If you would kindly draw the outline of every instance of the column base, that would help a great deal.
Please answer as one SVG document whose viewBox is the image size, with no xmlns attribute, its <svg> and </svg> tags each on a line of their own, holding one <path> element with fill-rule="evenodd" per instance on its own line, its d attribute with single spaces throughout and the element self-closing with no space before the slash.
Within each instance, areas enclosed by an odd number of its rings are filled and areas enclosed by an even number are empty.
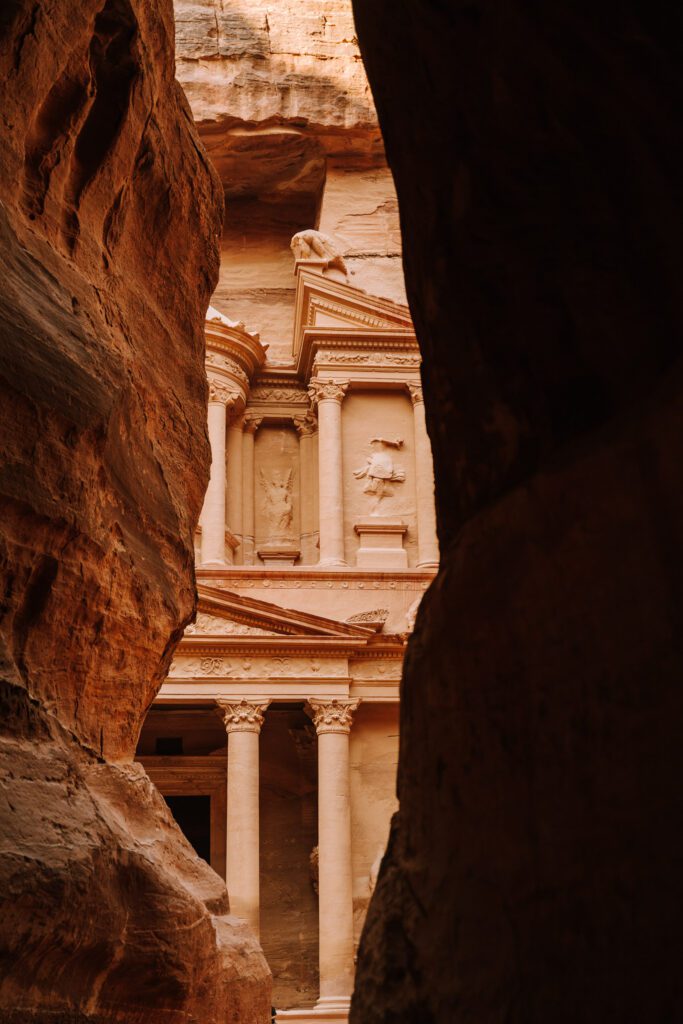
<svg viewBox="0 0 683 1024">
<path fill-rule="evenodd" d="M 377 516 L 370 516 L 354 524 L 354 529 L 359 537 L 359 546 L 356 559 L 356 566 L 363 568 L 374 568 L 383 570 L 396 569 L 404 569 L 408 567 L 407 553 L 403 547 L 403 539 L 408 530 L 407 524 L 399 517 Z"/>
<path fill-rule="evenodd" d="M 285 542 L 264 545 L 256 551 L 266 567 L 293 566 L 300 556 L 300 552 L 299 548 Z"/>
<path fill-rule="evenodd" d="M 288 1022 L 288 1024 L 347 1024 L 350 1006 L 350 997 L 326 997 L 319 999 L 314 1007 L 288 1010 L 277 1011 L 276 1022 Z"/>
<path fill-rule="evenodd" d="M 436 561 L 427 561 L 417 562 L 416 567 L 417 569 L 432 570 L 430 569 L 438 570 L 440 564 L 438 560 Z"/>
</svg>

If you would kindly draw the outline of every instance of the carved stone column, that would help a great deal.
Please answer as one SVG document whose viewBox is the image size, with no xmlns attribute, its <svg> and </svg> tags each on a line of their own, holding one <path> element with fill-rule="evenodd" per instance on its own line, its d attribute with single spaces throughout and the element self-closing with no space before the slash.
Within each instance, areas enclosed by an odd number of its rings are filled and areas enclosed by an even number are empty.
<svg viewBox="0 0 683 1024">
<path fill-rule="evenodd" d="M 255 537 L 255 503 L 254 456 L 255 433 L 262 422 L 261 418 L 246 415 L 244 425 L 242 457 L 242 493 L 243 503 L 242 526 L 242 563 L 246 565 L 254 565 Z"/>
<path fill-rule="evenodd" d="M 316 424 L 314 415 L 310 413 L 305 416 L 295 418 L 294 423 L 299 436 L 300 490 L 301 516 L 301 558 L 303 564 L 315 564 L 318 560 L 315 513 L 315 471 L 314 450 Z"/>
<path fill-rule="evenodd" d="M 259 735 L 270 700 L 232 701 L 217 698 L 218 710 L 222 717 L 228 734 L 227 780 L 227 835 L 226 880 L 232 913 L 246 920 L 258 937 L 259 929 Z"/>
<path fill-rule="evenodd" d="M 352 870 L 349 759 L 349 736 L 353 713 L 359 704 L 358 700 L 329 698 L 321 699 L 311 698 L 307 709 L 315 724 L 318 736 L 318 786 L 319 930 L 320 993 L 318 1007 L 322 1010 L 348 1010 L 353 987 L 354 967 Z"/>
<path fill-rule="evenodd" d="M 327 382 L 312 380 L 308 390 L 312 401 L 317 403 L 318 417 L 319 464 L 319 521 L 320 565 L 346 565 L 344 554 L 344 526 L 342 460 L 341 404 L 348 388 L 348 382 L 341 383 L 332 381 Z"/>
<path fill-rule="evenodd" d="M 242 460 L 243 432 L 244 416 L 238 415 L 232 417 L 228 424 L 227 435 L 227 525 L 241 547 L 242 541 L 243 528 L 242 519 L 243 510 L 242 487 L 243 481 Z M 238 552 L 238 561 L 242 560 Z"/>
<path fill-rule="evenodd" d="M 209 378 L 209 398 L 207 422 L 212 458 L 209 482 L 200 519 L 202 528 L 201 541 L 201 565 L 221 567 L 226 566 L 225 547 L 226 513 L 226 424 L 228 407 L 233 407 L 240 396 L 219 382 Z"/>
<path fill-rule="evenodd" d="M 418 568 L 437 568 L 439 563 L 439 550 L 436 525 L 433 464 L 431 447 L 426 427 L 425 410 L 422 387 L 409 383 L 408 388 L 413 405 L 416 483 L 416 502 L 418 537 Z"/>
</svg>

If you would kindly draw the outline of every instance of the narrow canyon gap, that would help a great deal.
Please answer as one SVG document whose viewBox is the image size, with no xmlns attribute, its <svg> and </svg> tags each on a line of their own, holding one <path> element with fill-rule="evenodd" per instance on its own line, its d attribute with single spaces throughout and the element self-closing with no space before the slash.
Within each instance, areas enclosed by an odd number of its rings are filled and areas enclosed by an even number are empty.
<svg viewBox="0 0 683 1024">
<path fill-rule="evenodd" d="M 192 538 L 208 476 L 203 320 L 218 271 L 223 190 L 199 143 L 186 100 L 174 80 L 174 27 L 171 0 L 18 1 L 0 12 L 0 105 L 3 139 L 0 155 L 0 811 L 0 1015 L 4 1022 L 223 1022 L 229 1020 L 259 1024 L 270 1018 L 269 973 L 257 943 L 242 923 L 230 917 L 225 887 L 186 842 L 142 769 L 131 762 L 142 720 L 168 668 L 176 641 L 196 610 Z"/>
<path fill-rule="evenodd" d="M 681 402 L 681 109 L 683 100 L 681 11 L 631 2 L 615 5 L 355 0 L 356 24 L 399 197 L 409 302 L 424 358 L 423 376 L 434 457 L 442 564 L 422 605 L 404 666 L 398 813 L 361 943 L 351 1019 L 355 1024 L 451 1024 L 458 1022 L 670 1021 L 680 1016 L 680 832 L 675 800 L 680 770 L 679 725 L 683 634 L 683 406 Z"/>
</svg>

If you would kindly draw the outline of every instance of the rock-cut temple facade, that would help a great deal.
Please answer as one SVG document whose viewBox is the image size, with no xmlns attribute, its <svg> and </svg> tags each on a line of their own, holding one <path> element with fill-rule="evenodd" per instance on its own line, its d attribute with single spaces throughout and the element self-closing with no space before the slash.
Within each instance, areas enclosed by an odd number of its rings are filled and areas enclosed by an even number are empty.
<svg viewBox="0 0 683 1024">
<path fill-rule="evenodd" d="M 397 203 L 357 45 L 348 0 L 320 6 L 312 2 L 234 3 L 224 9 L 176 2 L 177 75 L 186 91 L 203 141 L 221 179 L 227 202 L 219 281 L 205 323 L 211 476 L 195 540 L 199 612 L 185 634 L 141 735 L 137 755 L 195 848 L 227 882 L 232 910 L 257 933 L 273 976 L 273 1000 L 280 1021 L 345 1021 L 352 989 L 358 940 L 394 813 L 399 724 L 399 685 L 405 646 L 418 605 L 438 566 L 431 451 L 426 431 L 418 349 L 403 286 Z"/>
<path fill-rule="evenodd" d="M 395 807 L 399 686 L 405 644 L 420 600 L 438 565 L 431 452 L 426 433 L 417 344 L 406 306 L 370 295 L 349 283 L 344 261 L 329 238 L 317 231 L 303 231 L 293 238 L 291 268 L 296 283 L 291 358 L 271 362 L 257 334 L 210 307 L 206 323 L 211 477 L 196 538 L 199 610 L 196 622 L 187 629 L 142 734 L 138 756 L 198 851 L 228 883 L 232 912 L 246 919 L 258 935 L 273 974 L 274 1000 L 281 1020 L 344 1020 L 353 984 L 355 950 Z"/>
</svg>

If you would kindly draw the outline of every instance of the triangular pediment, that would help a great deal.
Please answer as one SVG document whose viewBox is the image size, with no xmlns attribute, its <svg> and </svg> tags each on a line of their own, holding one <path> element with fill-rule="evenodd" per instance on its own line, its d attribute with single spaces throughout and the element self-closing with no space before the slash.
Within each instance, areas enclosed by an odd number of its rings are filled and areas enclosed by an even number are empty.
<svg viewBox="0 0 683 1024">
<path fill-rule="evenodd" d="M 324 637 L 354 639 L 366 639 L 374 634 L 374 628 L 353 623 L 341 622 L 313 614 L 285 608 L 278 605 L 200 584 L 197 621 L 185 630 L 185 639 L 189 641 L 199 637 L 219 637 L 223 639 L 246 637 Z"/>
<path fill-rule="evenodd" d="M 381 332 L 414 331 L 408 307 L 394 301 L 371 295 L 347 283 L 325 277 L 322 273 L 301 268 L 297 276 L 296 314 L 294 336 L 294 355 L 296 360 L 300 352 L 304 331 L 314 328 L 321 329 L 330 328 L 361 329 Z"/>
</svg>

